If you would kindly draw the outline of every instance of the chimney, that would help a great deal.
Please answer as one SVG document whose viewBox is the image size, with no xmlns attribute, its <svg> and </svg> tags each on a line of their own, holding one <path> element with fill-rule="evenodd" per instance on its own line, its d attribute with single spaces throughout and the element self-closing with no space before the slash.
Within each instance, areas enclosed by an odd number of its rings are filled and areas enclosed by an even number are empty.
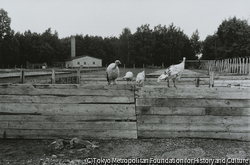
<svg viewBox="0 0 250 165">
<path fill-rule="evenodd" d="M 75 37 L 73 36 L 71 36 L 71 58 L 74 58 L 75 56 Z"/>
</svg>

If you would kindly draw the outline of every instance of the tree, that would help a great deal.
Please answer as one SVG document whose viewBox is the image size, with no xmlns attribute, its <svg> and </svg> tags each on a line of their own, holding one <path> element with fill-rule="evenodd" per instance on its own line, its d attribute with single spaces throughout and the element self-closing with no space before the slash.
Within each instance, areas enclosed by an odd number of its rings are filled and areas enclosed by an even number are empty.
<svg viewBox="0 0 250 165">
<path fill-rule="evenodd" d="M 104 53 L 102 57 L 103 61 L 103 65 L 112 63 L 120 57 L 119 52 L 120 45 L 120 41 L 119 38 L 115 37 L 109 37 L 111 38 L 105 37 L 103 43 L 104 41 L 103 51 Z M 124 65 L 125 61 L 124 63 L 121 59 L 121 63 L 123 63 Z"/>
<path fill-rule="evenodd" d="M 179 27 L 176 28 L 173 23 L 171 24 L 170 24 L 168 28 L 169 46 L 169 52 L 170 52 L 168 60 L 168 65 L 175 63 L 179 63 L 179 60 L 182 59 L 183 54 L 182 56 L 181 50 L 183 49 L 184 45 L 183 38 L 184 36 L 183 31 L 181 31 Z"/>
<path fill-rule="evenodd" d="M 239 57 L 250 56 L 250 27 L 247 21 L 248 20 L 242 20 L 238 19 L 235 17 L 222 21 L 222 22 L 217 29 L 217 30 L 214 35 L 211 35 L 207 36 L 203 43 L 202 58 L 203 59 L 211 59 L 209 60 L 215 59 L 215 60 L 235 57 Z"/>
<path fill-rule="evenodd" d="M 221 49 L 221 55 L 220 53 L 221 58 L 226 58 L 242 56 L 249 56 L 250 54 L 250 27 L 247 21 L 248 20 L 242 20 L 238 19 L 235 17 L 223 21 L 219 26 L 217 32 L 218 38 L 221 44 L 217 46 Z"/>
<path fill-rule="evenodd" d="M 6 38 L 4 37 L 8 35 L 9 35 L 11 31 L 10 25 L 11 23 L 11 19 L 12 18 L 8 17 L 8 15 L 7 11 L 6 11 L 2 9 L 0 9 L 0 39 Z"/>
<path fill-rule="evenodd" d="M 131 49 L 131 43 L 132 37 L 131 30 L 128 28 L 124 28 L 121 35 L 120 34 L 119 41 L 120 41 L 119 48 L 119 52 L 121 61 L 124 61 L 121 63 L 125 63 L 129 65 L 131 61 L 130 62 L 131 58 L 130 60 L 131 52 L 130 53 Z"/>
<path fill-rule="evenodd" d="M 201 43 L 198 30 L 196 29 L 195 33 L 194 31 L 190 39 L 191 44 L 192 48 L 195 53 L 195 55 L 197 55 L 201 53 Z"/>
<path fill-rule="evenodd" d="M 19 62 L 19 43 L 14 37 L 14 31 L 10 29 L 11 19 L 6 11 L 2 9 L 0 9 L 0 61 L 1 65 L 5 65 L 5 64 L 14 66 L 16 64 Z"/>
<path fill-rule="evenodd" d="M 185 34 L 182 38 L 182 40 L 184 44 L 184 45 L 181 51 L 181 58 L 184 57 L 186 57 L 186 59 L 193 60 L 195 60 L 199 58 L 197 57 L 195 52 L 193 48 L 190 40 L 188 36 L 186 35 Z"/>
<path fill-rule="evenodd" d="M 164 63 L 167 64 L 167 57 L 169 56 L 168 51 L 169 53 L 169 39 L 167 35 L 168 34 L 168 30 L 166 26 L 164 26 L 158 25 L 154 27 L 153 36 L 154 36 L 154 40 L 153 44 L 154 48 L 154 59 L 155 59 L 154 63 L 157 65 L 161 66 L 163 62 Z"/>
<path fill-rule="evenodd" d="M 201 59 L 207 60 L 211 60 L 218 59 L 218 50 L 217 52 L 218 44 L 218 36 L 216 35 L 210 35 L 208 36 L 207 36 L 203 43 L 202 55 Z"/>
<path fill-rule="evenodd" d="M 137 30 L 133 35 L 133 44 L 132 48 L 133 50 L 133 54 L 134 62 L 138 65 L 142 66 L 142 64 L 152 64 L 154 60 L 153 53 L 153 38 L 152 31 L 149 27 L 149 24 L 144 24 L 146 25 L 141 25 L 141 26 L 137 28 Z"/>
</svg>

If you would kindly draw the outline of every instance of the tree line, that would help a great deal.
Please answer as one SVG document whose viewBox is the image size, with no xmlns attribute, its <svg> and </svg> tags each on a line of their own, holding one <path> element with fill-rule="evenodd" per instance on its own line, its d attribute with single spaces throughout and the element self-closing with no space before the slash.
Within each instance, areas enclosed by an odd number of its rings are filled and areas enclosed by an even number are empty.
<svg viewBox="0 0 250 165">
<path fill-rule="evenodd" d="M 118 37 L 108 37 L 92 36 L 79 34 L 75 35 L 76 45 L 76 56 L 88 55 L 102 59 L 104 66 L 118 59 L 129 68 L 135 64 L 136 66 L 149 65 L 161 66 L 162 62 L 166 66 L 178 63 L 185 56 L 187 60 L 194 59 L 198 59 L 197 54 L 203 54 L 201 59 L 215 59 L 226 58 L 230 56 L 248 56 L 250 47 L 249 36 L 250 32 L 247 20 L 240 20 L 234 17 L 223 21 L 214 35 L 208 36 L 204 41 L 200 41 L 198 29 L 195 31 L 190 38 L 178 27 L 176 27 L 173 23 L 168 26 L 164 25 L 158 25 L 151 29 L 149 24 L 145 24 L 137 27 L 136 32 L 132 34 L 130 28 L 124 28 Z M 53 62 L 62 62 L 70 58 L 71 50 L 71 36 L 59 39 L 57 31 L 52 32 L 50 27 L 41 34 L 28 30 L 23 33 L 17 32 L 16 34 L 10 27 L 11 19 L 5 10 L 0 9 L 0 67 L 7 66 L 21 65 L 25 66 L 27 61 L 31 63 L 46 63 L 51 66 Z"/>
<path fill-rule="evenodd" d="M 229 58 L 240 57 L 246 57 L 250 56 L 250 26 L 248 22 L 248 20 L 244 20 L 238 19 L 235 17 L 231 18 L 227 19 L 229 20 L 223 20 L 222 22 L 217 29 L 217 31 L 212 35 L 207 36 L 205 40 L 202 43 L 202 59 L 217 60 Z"/>
</svg>

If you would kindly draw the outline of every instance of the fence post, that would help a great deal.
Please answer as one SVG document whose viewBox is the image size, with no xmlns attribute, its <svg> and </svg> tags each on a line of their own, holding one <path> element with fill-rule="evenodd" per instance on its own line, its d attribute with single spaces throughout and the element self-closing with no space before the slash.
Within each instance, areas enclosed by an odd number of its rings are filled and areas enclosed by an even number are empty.
<svg viewBox="0 0 250 165">
<path fill-rule="evenodd" d="M 56 70 L 52 69 L 52 76 L 51 83 L 54 84 L 55 84 L 55 71 Z"/>
<path fill-rule="evenodd" d="M 212 87 L 214 87 L 214 72 L 212 70 L 210 73 L 209 85 L 210 89 Z"/>
<path fill-rule="evenodd" d="M 248 57 L 244 57 L 246 58 L 245 61 L 246 61 L 245 68 L 245 73 L 248 74 Z"/>
<path fill-rule="evenodd" d="M 224 72 L 227 72 L 228 68 L 228 59 L 225 59 L 224 62 Z"/>
<path fill-rule="evenodd" d="M 250 56 L 248 59 L 248 70 L 249 68 L 248 73 L 250 76 Z"/>
<path fill-rule="evenodd" d="M 233 73 L 235 73 L 236 64 L 235 59 L 234 57 L 233 59 Z"/>
<path fill-rule="evenodd" d="M 245 67 L 244 62 L 244 56 L 242 59 L 242 74 L 246 73 L 245 72 L 245 68 L 244 65 Z"/>
<path fill-rule="evenodd" d="M 239 63 L 238 62 L 238 58 L 236 58 L 236 72 L 238 75 L 239 69 L 238 70 Z"/>
<path fill-rule="evenodd" d="M 229 68 L 228 73 L 231 73 L 231 59 L 229 57 L 228 62 Z"/>
<path fill-rule="evenodd" d="M 125 63 L 124 65 L 124 70 L 125 68 Z"/>
<path fill-rule="evenodd" d="M 77 71 L 77 82 L 75 83 L 80 84 L 81 75 L 80 70 L 80 68 L 78 68 Z"/>
<path fill-rule="evenodd" d="M 133 68 L 135 69 L 135 64 L 133 64 Z"/>
<path fill-rule="evenodd" d="M 248 70 L 248 66 L 250 69 L 250 60 L 249 62 L 248 57 L 246 57 L 246 74 L 249 74 Z"/>
<path fill-rule="evenodd" d="M 199 75 L 196 80 L 196 87 L 199 87 L 199 80 L 200 82 Z"/>
<path fill-rule="evenodd" d="M 225 69 L 226 64 L 225 66 L 226 62 L 226 59 L 222 60 L 222 72 L 225 72 L 226 68 Z"/>
<path fill-rule="evenodd" d="M 20 72 L 20 83 L 23 84 L 25 80 L 25 74 L 24 70 L 21 69 Z"/>
<path fill-rule="evenodd" d="M 241 62 L 241 58 L 239 56 L 239 74 L 242 74 L 242 67 Z"/>
<path fill-rule="evenodd" d="M 210 61 L 208 61 L 207 63 L 208 75 L 210 71 Z"/>
</svg>

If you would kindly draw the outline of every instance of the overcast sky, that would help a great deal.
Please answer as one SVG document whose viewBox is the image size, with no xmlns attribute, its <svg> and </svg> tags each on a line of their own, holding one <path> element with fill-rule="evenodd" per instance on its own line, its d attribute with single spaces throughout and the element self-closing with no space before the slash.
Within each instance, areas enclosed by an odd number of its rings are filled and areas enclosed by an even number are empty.
<svg viewBox="0 0 250 165">
<path fill-rule="evenodd" d="M 136 30 L 136 28 L 144 24 L 150 24 L 150 28 L 152 29 L 159 24 L 168 26 L 172 23 L 183 31 L 190 37 L 195 30 L 198 29 L 200 36 L 200 40 L 204 40 L 207 35 L 213 35 L 223 20 L 236 16 L 237 18 L 247 20 L 250 24 L 250 0 L 0 0 L 0 7 L 7 11 L 8 15 L 11 19 L 11 28 L 16 32 L 22 33 L 28 30 L 31 30 L 31 32 L 42 33 L 50 27 L 53 32 L 57 31 L 60 38 L 78 34 L 96 36 L 109 37 L 114 36 L 119 37 L 125 27 L 129 28 L 133 34 Z"/>
</svg>

